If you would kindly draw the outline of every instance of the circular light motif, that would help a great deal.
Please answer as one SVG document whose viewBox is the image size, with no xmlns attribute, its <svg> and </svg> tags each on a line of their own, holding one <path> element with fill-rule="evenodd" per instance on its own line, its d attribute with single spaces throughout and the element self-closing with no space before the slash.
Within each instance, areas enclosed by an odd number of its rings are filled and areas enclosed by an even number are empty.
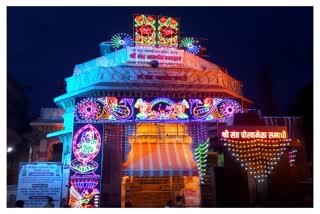
<svg viewBox="0 0 320 214">
<path fill-rule="evenodd" d="M 240 104 L 235 101 L 231 100 L 229 100 L 222 102 L 222 104 L 220 106 L 220 111 L 223 116 L 227 118 L 229 118 L 235 114 L 236 113 L 240 112 L 241 108 Z"/>
<path fill-rule="evenodd" d="M 185 38 L 181 41 L 181 45 L 186 51 L 190 53 L 195 54 L 199 53 L 201 47 L 202 46 L 198 45 L 198 41 L 195 39 L 191 37 L 187 37 Z"/>
<path fill-rule="evenodd" d="M 112 46 L 115 50 L 125 48 L 129 46 L 133 46 L 133 40 L 131 36 L 125 33 L 117 33 L 119 34 L 115 34 L 111 39 L 111 44 Z"/>
<path fill-rule="evenodd" d="M 97 119 L 100 115 L 102 111 L 102 109 L 101 104 L 93 100 L 84 100 L 76 105 L 76 112 L 77 114 L 75 115 L 78 120 L 82 120 Z"/>
</svg>

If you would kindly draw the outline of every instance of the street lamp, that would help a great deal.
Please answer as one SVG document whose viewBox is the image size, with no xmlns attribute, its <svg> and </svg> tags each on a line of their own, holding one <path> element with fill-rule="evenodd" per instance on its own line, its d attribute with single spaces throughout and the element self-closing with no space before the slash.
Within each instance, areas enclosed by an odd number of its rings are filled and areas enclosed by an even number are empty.
<svg viewBox="0 0 320 214">
<path fill-rule="evenodd" d="M 11 153 L 13 151 L 13 147 L 12 146 L 8 146 L 7 151 L 9 153 Z"/>
</svg>

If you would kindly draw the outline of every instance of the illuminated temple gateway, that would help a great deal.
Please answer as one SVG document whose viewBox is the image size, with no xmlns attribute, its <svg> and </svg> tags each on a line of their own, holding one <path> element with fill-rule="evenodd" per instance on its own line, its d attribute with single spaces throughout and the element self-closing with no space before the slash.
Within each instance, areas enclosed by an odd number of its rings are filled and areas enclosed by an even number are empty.
<svg viewBox="0 0 320 214">
<path fill-rule="evenodd" d="M 62 196 L 64 205 L 68 203 L 71 207 L 127 207 L 129 201 L 135 207 L 163 207 L 169 199 L 175 200 L 177 195 L 183 195 L 186 205 L 192 207 L 201 206 L 201 185 L 206 183 L 206 166 L 209 137 L 219 137 L 217 127 L 231 122 L 235 113 L 244 112 L 253 102 L 243 96 L 240 82 L 232 77 L 220 67 L 197 56 L 200 46 L 194 38 L 179 38 L 179 23 L 177 19 L 169 17 L 134 15 L 135 32 L 132 40 L 130 35 L 121 33 L 113 36 L 110 42 L 100 43 L 101 56 L 88 62 L 76 65 L 72 76 L 65 79 L 66 83 L 66 93 L 53 99 L 57 106 L 64 110 L 63 119 L 63 129 L 46 135 L 52 139 L 60 139 L 63 144 L 63 154 L 62 158 L 64 175 Z"/>
</svg>

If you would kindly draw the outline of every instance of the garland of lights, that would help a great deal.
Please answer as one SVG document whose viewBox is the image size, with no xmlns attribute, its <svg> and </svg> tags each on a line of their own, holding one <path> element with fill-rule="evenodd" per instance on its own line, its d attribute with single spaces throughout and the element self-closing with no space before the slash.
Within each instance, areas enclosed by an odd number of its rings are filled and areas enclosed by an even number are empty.
<svg viewBox="0 0 320 214">
<path fill-rule="evenodd" d="M 177 19 L 170 17 L 159 17 L 158 22 L 158 43 L 159 47 L 178 47 L 178 27 L 179 23 L 178 23 Z"/>
<path fill-rule="evenodd" d="M 112 47 L 116 50 L 124 48 L 131 46 L 133 46 L 133 40 L 131 36 L 125 33 L 118 33 L 114 35 L 113 35 L 110 41 L 111 41 L 111 43 Z"/>
<path fill-rule="evenodd" d="M 195 158 L 197 163 L 200 177 L 200 180 L 201 184 L 204 184 L 204 177 L 206 174 L 207 156 L 209 143 L 209 139 L 208 139 L 203 143 L 198 145 L 196 149 L 194 151 Z"/>
<path fill-rule="evenodd" d="M 233 157 L 242 164 L 240 165 L 245 168 L 245 170 L 249 172 L 249 176 L 253 176 L 258 182 L 262 182 L 266 180 L 268 176 L 274 168 L 274 167 L 280 159 L 283 153 L 286 148 L 291 143 L 287 142 L 292 140 L 288 138 L 285 143 L 283 139 L 277 140 L 271 140 L 255 139 L 243 141 L 238 140 L 234 140 L 220 139 L 224 141 L 224 146 L 231 152 Z"/>
<path fill-rule="evenodd" d="M 199 43 L 199 41 L 191 37 L 185 37 L 181 42 L 181 46 L 188 52 L 192 54 L 198 54 L 200 50 L 201 46 L 197 43 Z"/>
</svg>

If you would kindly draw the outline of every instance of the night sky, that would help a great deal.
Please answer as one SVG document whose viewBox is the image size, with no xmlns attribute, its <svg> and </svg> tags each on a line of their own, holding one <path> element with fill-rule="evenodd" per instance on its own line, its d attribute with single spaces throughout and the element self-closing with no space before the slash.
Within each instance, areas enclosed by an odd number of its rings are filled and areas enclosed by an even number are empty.
<svg viewBox="0 0 320 214">
<path fill-rule="evenodd" d="M 289 105 L 295 102 L 296 92 L 307 84 L 313 82 L 313 7 L 307 7 L 202 7 L 72 7 L 8 7 L 7 20 L 7 41 L 8 73 L 21 84 L 31 88 L 28 94 L 30 115 L 35 116 L 39 115 L 41 107 L 56 107 L 53 101 L 54 97 L 61 95 L 58 85 L 67 77 L 71 76 L 75 65 L 99 57 L 99 43 L 109 40 L 113 34 L 122 32 L 133 33 L 133 14 L 148 14 L 172 16 L 180 19 L 181 36 L 190 36 L 204 38 L 203 45 L 208 49 L 209 61 L 227 68 L 231 76 L 241 81 L 244 86 L 244 95 L 255 102 L 256 96 L 256 77 L 262 65 L 267 64 L 272 66 L 273 87 L 277 108 L 277 115 L 285 115 Z"/>
</svg>

